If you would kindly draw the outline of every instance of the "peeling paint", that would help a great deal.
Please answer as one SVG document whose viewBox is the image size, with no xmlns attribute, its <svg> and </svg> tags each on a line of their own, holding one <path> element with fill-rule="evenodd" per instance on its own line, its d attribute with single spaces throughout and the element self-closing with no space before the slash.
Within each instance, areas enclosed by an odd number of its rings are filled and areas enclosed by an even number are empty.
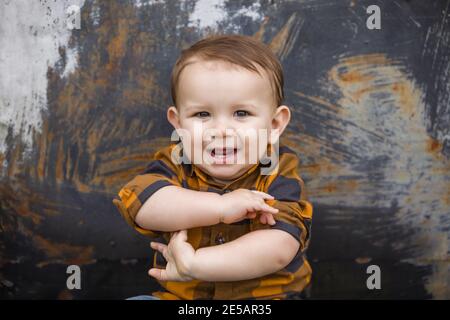
<svg viewBox="0 0 450 320">
<path fill-rule="evenodd" d="M 297 42 L 300 30 L 305 20 L 300 17 L 299 18 L 297 13 L 293 13 L 289 18 L 284 26 L 272 40 L 269 45 L 273 52 L 276 53 L 278 58 L 282 61 L 287 57 L 292 50 L 294 44 Z"/>
<path fill-rule="evenodd" d="M 260 21 L 263 19 L 260 11 L 262 5 L 258 2 L 254 2 L 249 6 L 243 7 L 233 12 L 231 12 L 225 8 L 226 1 L 222 0 L 198 0 L 195 4 L 194 11 L 190 14 L 189 19 L 188 27 L 194 27 L 201 30 L 207 29 L 212 30 L 217 30 L 220 23 L 240 17 L 248 17 L 255 21 Z M 235 27 L 240 27 L 236 25 Z"/>
<path fill-rule="evenodd" d="M 39 131 L 42 124 L 41 112 L 47 109 L 47 68 L 54 65 L 60 58 L 59 53 L 59 47 L 67 47 L 71 32 L 65 26 L 65 9 L 70 5 L 77 4 L 82 7 L 84 0 L 54 2 L 50 1 L 22 1 L 0 2 L 0 46 L 1 50 L 0 63 L 0 74 L 9 76 L 0 76 L 0 90 L 1 94 L 0 101 L 0 153 L 6 153 L 6 138 L 8 134 L 8 129 L 11 128 L 13 136 L 20 136 L 26 147 L 24 151 L 29 152 L 32 146 L 33 131 Z M 69 65 L 67 69 L 67 74 L 74 69 L 75 52 L 70 52 L 69 57 Z"/>
</svg>

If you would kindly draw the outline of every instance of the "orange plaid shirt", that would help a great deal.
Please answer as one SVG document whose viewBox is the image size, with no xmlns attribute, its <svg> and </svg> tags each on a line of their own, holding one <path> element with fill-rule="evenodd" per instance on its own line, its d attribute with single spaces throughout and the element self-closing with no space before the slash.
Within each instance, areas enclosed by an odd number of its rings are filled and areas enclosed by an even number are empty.
<svg viewBox="0 0 450 320">
<path fill-rule="evenodd" d="M 248 280 L 221 282 L 210 282 L 195 280 L 185 282 L 171 281 L 158 281 L 164 290 L 153 292 L 154 296 L 164 300 L 218 299 L 223 300 L 242 299 L 290 299 L 297 296 L 311 281 L 312 270 L 305 254 L 311 236 L 312 206 L 305 198 L 304 184 L 298 173 L 298 157 L 292 149 L 280 144 L 277 170 L 273 170 L 274 174 L 262 175 L 259 169 L 264 165 L 260 162 L 254 165 L 242 176 L 225 185 L 214 181 L 194 164 L 176 164 L 170 158 L 175 144 L 171 144 L 154 153 L 145 171 L 135 177 L 122 188 L 113 202 L 125 220 L 140 233 L 151 238 L 160 237 L 166 245 L 170 239 L 170 232 L 143 229 L 135 223 L 135 218 L 143 203 L 155 192 L 162 187 L 172 185 L 204 192 L 213 192 L 221 194 L 240 188 L 262 191 L 274 196 L 275 200 L 265 200 L 270 205 L 280 210 L 274 217 L 276 225 L 261 224 L 258 216 L 253 219 L 247 219 L 231 224 L 220 223 L 215 225 L 192 228 L 188 230 L 188 241 L 194 249 L 219 245 L 225 242 L 234 240 L 254 230 L 269 228 L 283 230 L 299 241 L 300 247 L 292 261 L 284 268 L 275 273 Z M 165 268 L 166 262 L 162 254 L 155 250 L 153 258 L 153 268 Z"/>
</svg>

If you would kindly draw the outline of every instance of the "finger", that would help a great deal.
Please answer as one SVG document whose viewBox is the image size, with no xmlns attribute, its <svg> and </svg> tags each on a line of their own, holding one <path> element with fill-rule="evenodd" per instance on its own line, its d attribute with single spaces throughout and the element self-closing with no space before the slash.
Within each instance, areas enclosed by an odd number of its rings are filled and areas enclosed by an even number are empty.
<svg viewBox="0 0 450 320">
<path fill-rule="evenodd" d="M 162 253 L 163 257 L 167 260 L 165 261 L 169 261 L 168 252 L 168 246 L 164 244 L 155 242 L 151 242 L 151 245 L 153 249 L 157 250 Z"/>
<path fill-rule="evenodd" d="M 265 216 L 264 218 L 267 224 L 273 225 L 276 224 L 276 221 L 273 214 L 272 213 L 264 212 L 260 215 L 264 215 Z"/>
<path fill-rule="evenodd" d="M 262 215 L 264 215 L 264 220 L 266 224 L 273 225 L 275 223 L 272 215 L 267 213 L 263 213 Z"/>
<path fill-rule="evenodd" d="M 267 214 L 267 219 L 269 224 L 271 225 L 275 225 L 276 224 L 276 220 L 274 219 L 273 215 L 269 214 L 268 216 Z"/>
<path fill-rule="evenodd" d="M 262 199 L 266 199 L 273 200 L 274 198 L 273 196 L 267 193 L 260 191 L 254 190 L 250 190 L 253 192 L 258 195 L 262 197 Z"/>
<path fill-rule="evenodd" d="M 273 214 L 277 214 L 279 211 L 279 209 L 272 207 L 269 205 L 264 203 L 262 204 L 258 204 L 254 206 L 254 210 L 256 211 L 260 211 L 261 215 L 263 213 Z"/>
<path fill-rule="evenodd" d="M 178 234 L 178 235 L 182 241 L 187 241 L 187 230 L 183 229 L 185 230 L 180 230 Z"/>
<path fill-rule="evenodd" d="M 255 214 L 257 213 L 253 211 L 253 212 L 248 213 L 248 218 L 251 219 L 255 218 L 257 214 Z"/>
<path fill-rule="evenodd" d="M 162 243 L 154 242 L 152 241 L 150 244 L 150 245 L 152 248 L 161 252 L 163 252 L 165 247 L 166 247 L 168 246 Z"/>
<path fill-rule="evenodd" d="M 248 212 L 245 218 L 246 219 L 254 219 L 252 218 L 256 217 L 256 213 L 252 212 Z"/>
<path fill-rule="evenodd" d="M 253 203 L 255 204 L 252 204 L 251 208 L 249 208 L 250 210 L 254 212 L 258 212 L 261 211 L 261 204 L 257 203 Z"/>
<path fill-rule="evenodd" d="M 255 204 L 253 208 L 254 208 L 254 210 L 257 214 L 261 214 L 267 211 L 266 208 L 264 204 Z"/>
<path fill-rule="evenodd" d="M 260 218 L 260 222 L 264 224 L 267 224 L 266 214 L 264 213 L 262 214 L 261 214 Z"/>
<path fill-rule="evenodd" d="M 169 246 L 169 251 L 174 252 L 175 248 L 181 243 L 179 242 L 187 242 L 187 231 L 185 230 L 179 230 L 181 231 L 177 231 L 177 232 L 174 236 L 169 243 L 168 248 Z"/>
<path fill-rule="evenodd" d="M 275 198 L 271 195 L 267 193 L 260 191 L 254 190 L 250 190 L 253 192 L 257 194 L 262 196 L 265 199 L 273 199 Z"/>
<path fill-rule="evenodd" d="M 269 213 L 274 214 L 278 213 L 279 211 L 279 209 L 277 208 L 275 208 L 267 204 L 263 204 L 262 206 L 262 210 L 263 210 Z"/>
<path fill-rule="evenodd" d="M 148 273 L 151 276 L 161 281 L 167 281 L 168 279 L 167 273 L 165 269 L 151 268 Z"/>
</svg>

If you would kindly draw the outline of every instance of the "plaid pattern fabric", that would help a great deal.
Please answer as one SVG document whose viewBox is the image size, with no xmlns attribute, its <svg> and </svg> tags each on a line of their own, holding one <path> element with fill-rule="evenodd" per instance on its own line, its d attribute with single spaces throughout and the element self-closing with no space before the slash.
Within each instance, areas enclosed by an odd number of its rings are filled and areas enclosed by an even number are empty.
<svg viewBox="0 0 450 320">
<path fill-rule="evenodd" d="M 164 186 L 173 185 L 199 191 L 214 192 L 221 194 L 242 188 L 262 191 L 274 196 L 274 200 L 265 200 L 270 205 L 280 210 L 274 217 L 276 222 L 273 226 L 261 223 L 258 216 L 253 219 L 247 219 L 231 224 L 220 223 L 216 225 L 193 228 L 188 230 L 188 242 L 196 249 L 232 241 L 254 230 L 271 228 L 282 230 L 291 234 L 300 244 L 299 250 L 291 262 L 284 268 L 278 272 L 254 279 L 224 282 L 208 282 L 196 280 L 186 282 L 170 281 L 158 281 L 164 290 L 153 292 L 152 295 L 164 300 L 219 299 L 223 300 L 242 299 L 293 299 L 310 284 L 312 271 L 305 254 L 311 237 L 312 206 L 305 198 L 304 182 L 297 173 L 299 161 L 297 155 L 292 149 L 280 144 L 277 169 L 270 175 L 260 175 L 262 163 L 254 164 L 244 175 L 225 185 L 214 181 L 193 164 L 175 164 L 170 158 L 177 144 L 171 144 L 154 153 L 149 164 L 143 172 L 135 177 L 122 188 L 113 202 L 127 223 L 140 233 L 151 238 L 159 237 L 167 244 L 170 239 L 170 232 L 143 229 L 134 222 L 135 218 L 143 203 L 155 192 Z M 165 258 L 156 250 L 153 257 L 153 268 L 164 268 L 166 263 Z"/>
</svg>

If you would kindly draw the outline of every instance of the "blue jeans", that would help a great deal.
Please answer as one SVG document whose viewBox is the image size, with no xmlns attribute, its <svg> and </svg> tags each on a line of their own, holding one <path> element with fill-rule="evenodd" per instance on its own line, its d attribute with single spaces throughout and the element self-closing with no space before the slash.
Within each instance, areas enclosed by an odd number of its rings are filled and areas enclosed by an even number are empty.
<svg viewBox="0 0 450 320">
<path fill-rule="evenodd" d="M 160 300 L 160 299 L 154 296 L 150 295 L 138 295 L 140 296 L 136 296 L 125 299 L 127 300 Z"/>
</svg>

